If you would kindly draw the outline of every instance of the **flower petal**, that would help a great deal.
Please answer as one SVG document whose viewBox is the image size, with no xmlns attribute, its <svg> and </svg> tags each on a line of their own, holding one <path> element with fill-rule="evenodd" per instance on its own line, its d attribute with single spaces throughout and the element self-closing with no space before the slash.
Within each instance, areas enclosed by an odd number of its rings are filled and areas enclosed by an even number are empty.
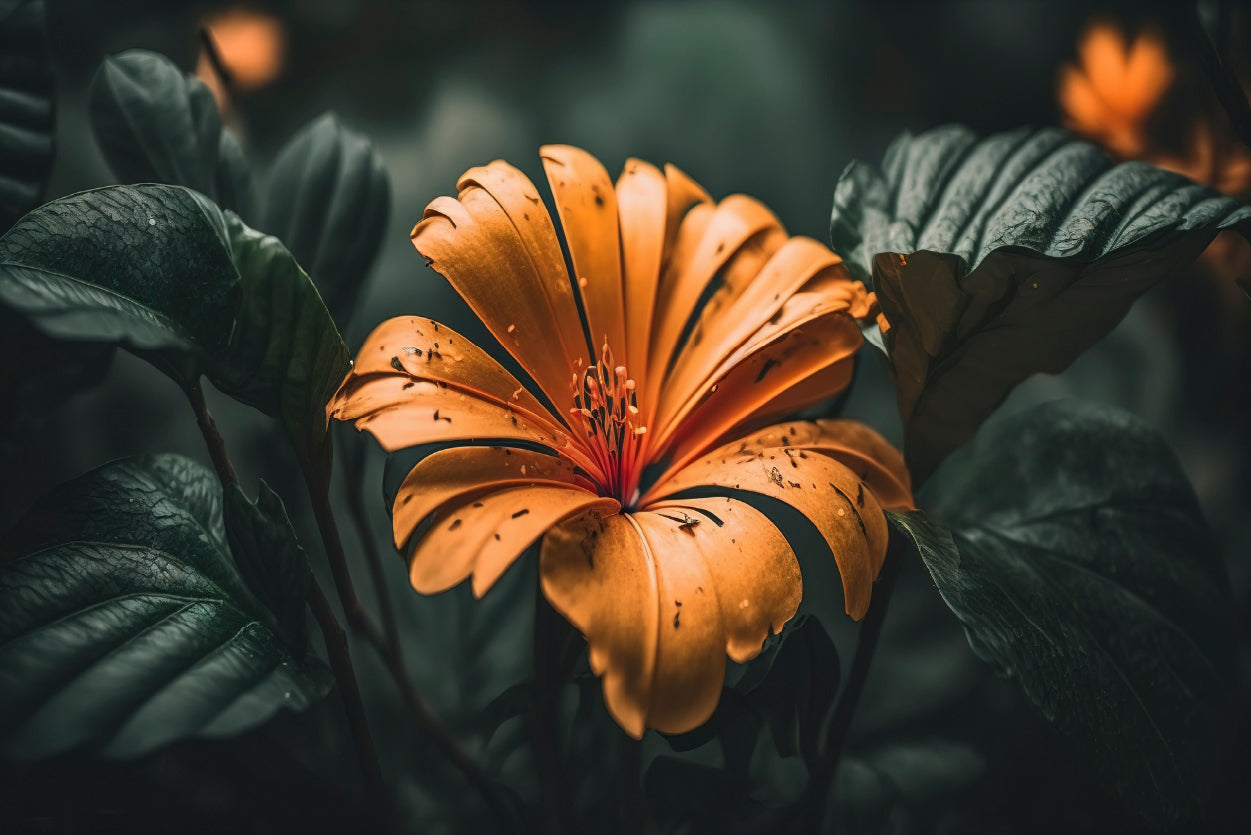
<svg viewBox="0 0 1251 835">
<path fill-rule="evenodd" d="M 626 349 L 622 263 L 616 194 L 611 179 L 601 163 L 586 151 L 567 145 L 546 145 L 540 149 L 543 165 L 554 196 L 587 319 L 592 343 L 596 353 L 605 340 L 622 358 Z"/>
<path fill-rule="evenodd" d="M 660 481 L 641 500 L 645 507 L 685 490 L 713 486 L 746 491 L 776 498 L 797 509 L 817 527 L 835 557 L 843 582 L 847 614 L 858 620 L 867 611 L 872 585 L 884 559 L 889 533 L 880 505 L 855 472 L 834 458 L 784 446 L 766 446 L 755 437 L 727 444 Z"/>
<path fill-rule="evenodd" d="M 599 519 L 583 515 L 552 529 L 544 538 L 541 551 L 541 580 L 543 592 L 554 608 L 587 637 L 590 667 L 602 680 L 604 698 L 608 711 L 623 729 L 638 740 L 645 730 L 655 665 L 658 630 L 658 586 L 654 562 L 642 535 L 629 515 L 617 515 Z"/>
<path fill-rule="evenodd" d="M 544 279 L 544 290 L 554 318 L 552 325 L 569 355 L 587 360 L 591 355 L 582 331 L 573 288 L 553 222 L 534 184 L 521 171 L 501 160 L 496 160 L 486 166 L 470 168 L 457 183 L 463 203 L 468 190 L 477 187 L 487 192 L 508 216 L 515 228 L 540 277 Z"/>
<path fill-rule="evenodd" d="M 682 223 L 692 205 L 712 203 L 702 188 L 675 166 L 667 165 L 663 174 L 654 166 L 636 159 L 628 159 L 616 185 L 622 253 L 626 323 L 626 366 L 635 375 L 646 375 L 652 350 L 651 337 L 660 278 L 673 250 Z"/>
<path fill-rule="evenodd" d="M 1129 49 L 1124 32 L 1119 27 L 1110 25 L 1097 25 L 1091 27 L 1078 45 L 1078 54 L 1083 68 L 1095 90 L 1105 96 L 1110 93 L 1115 95 L 1122 86 L 1125 73 L 1125 62 Z"/>
<path fill-rule="evenodd" d="M 675 595 L 673 605 L 665 596 L 661 598 L 661 628 L 671 621 L 685 629 L 693 621 L 687 600 L 698 594 L 715 593 L 719 615 L 720 647 L 736 662 L 745 663 L 758 655 L 767 636 L 778 633 L 797 611 L 802 595 L 802 582 L 799 564 L 787 540 L 765 515 L 745 502 L 726 497 L 660 502 L 648 507 L 646 514 L 635 514 L 659 563 L 664 582 L 674 591 L 671 563 L 701 561 L 712 585 L 696 584 Z"/>
<path fill-rule="evenodd" d="M 685 541 L 673 539 L 670 532 L 678 532 L 683 517 L 676 513 L 660 514 L 645 511 L 631 515 L 638 527 L 653 561 L 656 577 L 656 597 L 644 611 L 657 618 L 654 671 L 647 706 L 646 725 L 665 733 L 683 733 L 700 725 L 712 715 L 718 703 L 725 676 L 727 642 L 722 624 L 714 577 L 699 552 L 707 537 L 693 527 L 683 534 Z"/>
<path fill-rule="evenodd" d="M 433 382 L 412 379 L 406 373 L 349 376 L 332 401 L 330 416 L 342 420 L 355 420 L 358 429 L 370 431 L 388 453 L 421 444 L 454 440 L 509 439 L 532 442 L 554 450 L 576 455 L 567 435 L 518 411 Z"/>
<path fill-rule="evenodd" d="M 827 369 L 840 367 L 842 372 L 817 378 L 833 385 L 827 389 L 809 388 L 807 406 L 835 394 L 850 382 L 855 354 L 864 340 L 857 324 L 843 309 L 841 299 L 817 291 L 793 295 L 774 318 L 729 357 L 694 392 L 687 392 L 686 400 L 671 396 L 667 388 L 655 423 L 656 429 L 647 438 L 649 454 L 656 458 L 669 453 L 670 471 L 679 468 L 736 426 L 758 424 L 756 412 L 770 413 L 775 399 L 784 393 L 797 396 L 797 385 Z"/>
<path fill-rule="evenodd" d="M 576 310 L 557 288 L 568 280 L 564 272 L 552 275 L 547 259 L 536 264 L 513 220 L 490 193 L 472 185 L 461 192 L 459 201 L 445 196 L 433 200 L 411 234 L 414 246 L 427 259 L 433 269 L 447 279 L 497 339 L 514 356 L 553 404 L 565 404 L 571 397 L 571 370 L 586 364 L 588 354 Z M 545 210 L 540 201 L 531 214 Z"/>
<path fill-rule="evenodd" d="M 355 358 L 352 375 L 358 377 L 376 374 L 404 374 L 413 379 L 445 384 L 501 405 L 507 405 L 555 428 L 562 428 L 561 422 L 512 375 L 484 351 L 451 328 L 424 317 L 407 316 L 392 318 L 382 323 L 368 336 Z"/>
<path fill-rule="evenodd" d="M 664 385 L 664 394 L 669 401 L 680 403 L 694 396 L 699 385 L 706 382 L 737 349 L 768 336 L 770 326 L 777 329 L 795 321 L 794 312 L 804 312 L 806 303 L 845 309 L 857 319 L 869 312 L 868 295 L 862 283 L 851 280 L 840 258 L 823 245 L 811 239 L 797 237 L 787 241 L 752 279 L 737 286 L 727 284 L 709 300 Z M 791 301 L 806 287 L 810 295 Z M 789 308 L 790 318 L 783 313 L 784 306 Z M 664 422 L 662 407 L 660 423 Z"/>
<path fill-rule="evenodd" d="M 605 701 L 616 721 L 637 739 L 647 726 L 668 733 L 685 733 L 706 721 L 715 710 L 723 686 L 726 654 L 741 662 L 757 656 L 767 636 L 776 632 L 796 613 L 803 590 L 798 564 L 786 540 L 763 514 L 741 501 L 717 498 L 662 503 L 638 513 L 597 521 L 579 518 L 552 532 L 544 541 L 541 568 L 544 592 L 555 607 L 583 632 L 588 641 L 592 669 L 603 678 Z"/>
<path fill-rule="evenodd" d="M 634 158 L 628 159 L 616 184 L 624 281 L 624 308 L 626 328 L 624 359 L 627 369 L 639 374 L 646 373 L 652 321 L 666 239 L 669 191 L 665 175 L 655 166 Z"/>
<path fill-rule="evenodd" d="M 472 575 L 474 595 L 481 597 L 525 549 L 551 527 L 572 516 L 581 514 L 591 517 L 616 513 L 620 506 L 614 499 L 600 497 L 578 487 L 537 484 L 533 486 L 510 487 L 482 495 L 453 506 L 445 506 L 437 515 L 431 528 L 419 540 L 410 558 L 410 579 L 414 588 L 425 595 L 450 589 Z"/>
<path fill-rule="evenodd" d="M 1102 130 L 1105 115 L 1109 110 L 1107 105 L 1095 90 L 1086 74 L 1073 65 L 1063 65 L 1058 73 L 1057 88 L 1057 96 L 1065 125 L 1070 128 L 1088 134 Z"/>
<path fill-rule="evenodd" d="M 813 451 L 836 459 L 852 470 L 872 492 L 882 509 L 903 510 L 914 508 L 909 476 L 902 454 L 881 435 L 863 423 L 846 419 L 821 419 L 814 421 L 796 421 L 770 426 L 741 439 L 746 444 L 770 447 L 787 447 L 791 449 Z"/>
<path fill-rule="evenodd" d="M 573 486 L 577 484 L 573 464 L 566 459 L 529 450 L 504 447 L 458 447 L 437 451 L 425 457 L 410 471 L 396 494 L 392 510 L 394 540 L 397 549 L 402 549 L 420 523 L 441 508 L 501 487 L 524 485 Z"/>
<path fill-rule="evenodd" d="M 708 284 L 753 236 L 773 231 L 772 240 L 780 245 L 776 233 L 781 231 L 780 223 L 764 205 L 745 195 L 731 195 L 720 202 L 709 218 L 698 207 L 686 215 L 670 260 L 660 283 L 652 332 L 652 354 L 649 361 L 647 398 L 640 394 L 641 403 L 658 390 L 685 327 Z"/>
<path fill-rule="evenodd" d="M 712 199 L 702 187 L 677 167 L 667 163 L 664 169 L 667 188 L 667 200 L 665 236 L 661 273 L 667 268 L 677 240 L 680 227 L 693 204 L 709 205 L 713 203 Z"/>
<path fill-rule="evenodd" d="M 1139 33 L 1126 57 L 1120 91 L 1125 111 L 1144 119 L 1157 104 L 1172 82 L 1174 73 L 1173 64 L 1169 58 L 1166 45 L 1160 32 L 1152 28 Z"/>
<path fill-rule="evenodd" d="M 801 379 L 772 398 L 767 405 L 755 410 L 715 441 L 716 446 L 758 430 L 763 426 L 770 426 L 784 420 L 793 418 L 800 410 L 813 405 L 814 392 L 827 392 L 843 390 L 849 385 L 852 368 L 844 362 L 825 367 Z M 674 446 L 674 454 L 685 447 L 682 442 Z"/>
</svg>

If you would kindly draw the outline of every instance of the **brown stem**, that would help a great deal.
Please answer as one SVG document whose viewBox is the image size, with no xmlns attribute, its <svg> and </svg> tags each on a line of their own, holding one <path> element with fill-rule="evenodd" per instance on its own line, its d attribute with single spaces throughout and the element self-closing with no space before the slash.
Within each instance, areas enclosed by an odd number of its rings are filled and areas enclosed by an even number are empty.
<svg viewBox="0 0 1251 835">
<path fill-rule="evenodd" d="M 305 473 L 312 506 L 334 579 L 340 602 L 350 627 L 364 638 L 383 660 L 403 699 L 422 730 L 435 746 L 457 769 L 471 786 L 481 794 L 488 808 L 501 826 L 509 832 L 515 829 L 512 813 L 499 794 L 494 784 L 447 730 L 418 690 L 408 673 L 397 643 L 393 652 L 382 632 L 370 618 L 354 588 L 346 557 L 330 503 L 328 485 L 323 479 L 310 475 L 315 470 L 306 467 Z"/>
<path fill-rule="evenodd" d="M 846 685 L 840 695 L 818 751 L 819 757 L 810 769 L 810 779 L 805 803 L 807 831 L 819 831 L 825 808 L 826 796 L 840 757 L 875 651 L 904 554 L 892 542 L 881 570 L 869 609 L 861 626 Z"/>
<path fill-rule="evenodd" d="M 360 486 L 362 481 L 364 456 L 362 450 L 357 450 L 352 464 L 343 468 L 349 514 L 355 530 L 363 548 L 382 619 L 385 641 L 388 653 L 398 665 L 403 665 L 402 646 L 393 604 L 387 584 L 381 555 L 368 518 Z M 355 466 L 358 458 L 361 466 Z"/>
<path fill-rule="evenodd" d="M 379 808 L 385 808 L 387 798 L 375 747 L 365 716 L 364 708 L 348 650 L 345 634 L 319 584 L 314 578 L 310 587 L 308 601 L 324 637 L 328 657 L 343 701 L 356 751 L 371 801 Z M 206 404 L 201 382 L 198 377 L 186 391 L 200 429 L 222 486 L 238 485 L 238 478 L 227 453 L 224 440 Z"/>
<path fill-rule="evenodd" d="M 238 478 L 226 450 L 225 443 L 207 406 L 203 393 L 201 380 L 197 377 L 193 384 L 185 390 L 196 416 L 197 422 L 219 479 L 223 486 L 238 484 Z"/>
<path fill-rule="evenodd" d="M 559 628 L 561 620 L 538 587 L 536 591 L 533 653 L 535 673 L 535 696 L 533 709 L 532 738 L 534 758 L 539 778 L 543 820 L 542 831 L 548 835 L 558 835 L 573 831 L 573 824 L 565 795 L 565 785 L 557 749 L 557 712 L 561 673 Z"/>
<path fill-rule="evenodd" d="M 232 74 L 225 64 L 217 47 L 215 40 L 207 27 L 202 27 L 199 31 L 200 39 L 210 65 L 221 82 L 223 88 L 229 91 L 234 88 L 234 79 Z"/>
<path fill-rule="evenodd" d="M 308 600 L 323 635 L 327 653 L 346 712 L 359 763 L 365 778 L 368 794 L 380 808 L 385 808 L 387 793 L 383 781 L 376 750 L 366 717 L 345 634 L 334 613 L 330 603 L 315 578 L 311 583 Z"/>
</svg>

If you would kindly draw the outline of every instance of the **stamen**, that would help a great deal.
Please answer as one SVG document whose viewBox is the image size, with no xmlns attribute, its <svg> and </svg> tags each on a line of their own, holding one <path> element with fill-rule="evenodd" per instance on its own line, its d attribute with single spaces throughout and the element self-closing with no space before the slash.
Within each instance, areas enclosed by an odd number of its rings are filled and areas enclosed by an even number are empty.
<svg viewBox="0 0 1251 835">
<path fill-rule="evenodd" d="M 638 494 L 637 480 L 641 469 L 639 462 L 641 447 L 638 438 L 646 433 L 646 427 L 634 424 L 638 415 L 636 382 L 628 376 L 626 367 L 614 364 L 611 350 L 605 341 L 599 362 L 573 378 L 573 407 L 570 412 L 575 428 L 579 429 L 591 458 L 599 464 L 606 481 L 597 485 L 601 495 L 612 496 L 628 505 Z"/>
</svg>

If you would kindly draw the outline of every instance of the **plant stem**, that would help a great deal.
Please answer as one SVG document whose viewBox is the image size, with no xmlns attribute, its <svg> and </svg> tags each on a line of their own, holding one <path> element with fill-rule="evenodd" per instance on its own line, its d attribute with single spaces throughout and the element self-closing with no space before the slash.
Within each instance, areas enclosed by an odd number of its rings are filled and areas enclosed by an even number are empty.
<svg viewBox="0 0 1251 835">
<path fill-rule="evenodd" d="M 385 641 L 388 651 L 398 664 L 403 664 L 403 651 L 393 604 L 387 585 L 381 554 L 369 523 L 360 485 L 364 474 L 364 453 L 359 444 L 352 454 L 343 456 L 348 462 L 343 469 L 349 514 L 364 551 L 382 620 Z"/>
<path fill-rule="evenodd" d="M 387 808 L 387 797 L 375 746 L 366 720 L 362 701 L 348 650 L 345 634 L 320 586 L 314 577 L 310 588 L 308 601 L 323 634 L 329 659 L 345 708 L 351 733 L 370 799 L 379 808 Z M 199 427 L 223 488 L 238 484 L 237 475 L 229 459 L 224 440 L 207 406 L 203 393 L 201 380 L 197 379 L 186 391 Z"/>
<path fill-rule="evenodd" d="M 335 615 L 328 599 L 317 581 L 312 579 L 308 600 L 323 635 L 327 653 L 346 712 L 359 763 L 365 778 L 368 794 L 380 808 L 386 808 L 387 794 L 378 760 L 377 753 L 367 721 L 345 634 Z"/>
<path fill-rule="evenodd" d="M 457 769 L 471 786 L 481 794 L 488 808 L 505 831 L 515 830 L 513 815 L 492 782 L 442 724 L 433 710 L 419 692 L 407 671 L 398 642 L 390 646 L 382 632 L 369 617 L 354 588 L 346 557 L 330 503 L 328 485 L 321 479 L 310 476 L 310 468 L 305 473 L 312 506 L 334 579 L 340 602 L 350 627 L 364 637 L 383 660 L 404 701 L 422 730 L 435 746 Z"/>
<path fill-rule="evenodd" d="M 202 46 L 210 64 L 224 88 L 229 91 L 233 91 L 234 85 L 234 80 L 232 75 L 222 59 L 214 38 L 207 27 L 201 27 L 199 34 Z"/>
<path fill-rule="evenodd" d="M 223 487 L 238 483 L 238 478 L 226 450 L 225 443 L 207 406 L 203 393 L 201 380 L 197 377 L 195 382 L 185 390 L 195 414 L 199 428 L 203 437 L 211 459 Z"/>
<path fill-rule="evenodd" d="M 620 831 L 625 835 L 636 835 L 643 831 L 643 796 L 640 771 L 641 767 L 641 740 L 635 740 L 623 732 L 620 736 L 618 787 L 619 821 Z"/>
<path fill-rule="evenodd" d="M 533 653 L 535 673 L 535 695 L 532 728 L 534 756 L 539 778 L 543 820 L 542 831 L 548 835 L 559 835 L 573 830 L 564 791 L 565 787 L 558 754 L 556 737 L 557 727 L 556 714 L 561 672 L 559 633 L 560 616 L 551 608 L 540 587 L 536 591 Z"/>
<path fill-rule="evenodd" d="M 818 831 L 824 814 L 826 797 L 840 757 L 876 649 L 904 552 L 892 538 L 870 605 L 860 629 L 848 677 L 825 732 L 823 742 L 818 749 L 820 755 L 810 771 L 810 779 L 805 806 L 807 814 L 807 831 Z"/>
</svg>

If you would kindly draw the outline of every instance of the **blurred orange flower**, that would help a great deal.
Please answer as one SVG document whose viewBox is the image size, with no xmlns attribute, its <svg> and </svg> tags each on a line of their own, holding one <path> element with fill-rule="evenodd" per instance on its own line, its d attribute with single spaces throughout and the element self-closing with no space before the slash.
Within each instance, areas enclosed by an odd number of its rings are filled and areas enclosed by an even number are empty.
<svg viewBox="0 0 1251 835">
<path fill-rule="evenodd" d="M 1146 148 L 1146 122 L 1172 83 L 1174 72 L 1162 34 L 1156 29 L 1145 29 L 1130 43 L 1120 26 L 1106 22 L 1096 22 L 1089 26 L 1079 40 L 1077 64 L 1065 64 L 1059 69 L 1058 94 L 1065 126 L 1102 144 L 1114 153 L 1124 158 L 1139 157 Z"/>
<path fill-rule="evenodd" d="M 239 91 L 249 91 L 261 88 L 273 82 L 281 72 L 286 56 L 286 35 L 284 27 L 276 17 L 241 6 L 217 12 L 206 18 L 203 22 L 221 65 L 216 68 L 206 49 L 200 52 L 195 75 L 209 87 L 217 102 L 219 110 L 228 110 L 230 105 L 228 92 L 219 71 L 228 72 L 232 88 Z"/>
<path fill-rule="evenodd" d="M 1119 159 L 1140 159 L 1241 199 L 1251 196 L 1251 151 L 1231 129 L 1221 107 L 1209 94 L 1194 96 L 1195 66 L 1173 60 L 1160 28 L 1144 28 L 1131 43 L 1119 24 L 1097 20 L 1086 27 L 1078 40 L 1078 63 L 1061 65 L 1057 79 L 1057 96 L 1064 126 L 1098 143 Z M 1251 261 L 1251 246 L 1238 234 L 1225 231 L 1206 250 L 1201 260 L 1222 280 L 1220 284 L 1230 303 L 1221 307 L 1228 312 L 1246 309 L 1237 303 L 1242 294 L 1233 279 L 1246 278 Z"/>
<path fill-rule="evenodd" d="M 789 237 L 763 204 L 738 194 L 716 203 L 680 170 L 630 159 L 615 185 L 597 159 L 577 148 L 550 145 L 541 151 L 576 279 L 571 280 L 553 221 L 532 181 L 502 160 L 468 171 L 458 182 L 459 196 L 434 199 L 412 233 L 413 245 L 453 286 L 534 381 L 533 390 L 460 335 L 429 319 L 402 316 L 385 322 L 369 337 L 327 413 L 371 432 L 388 451 L 431 442 L 497 443 L 449 448 L 426 457 L 410 472 L 395 500 L 393 522 L 397 548 L 416 538 L 409 561 L 412 585 L 432 594 L 471 578 L 474 594 L 483 595 L 530 544 L 541 538 L 541 588 L 552 605 L 583 633 L 611 715 L 636 738 L 648 727 L 676 734 L 700 725 L 713 713 L 723 684 L 725 656 L 745 662 L 796 613 L 803 587 L 793 549 L 767 516 L 744 499 L 752 493 L 786 502 L 813 521 L 834 554 L 843 580 L 848 614 L 862 617 L 885 553 L 888 529 L 881 509 L 911 506 L 908 476 L 899 453 L 872 430 L 845 419 L 763 425 L 845 388 L 862 338 L 855 319 L 874 314 L 870 297 L 827 247 L 807 237 Z"/>
<path fill-rule="evenodd" d="M 1078 42 L 1078 63 L 1062 65 L 1058 74 L 1057 93 L 1064 126 L 1096 142 L 1121 159 L 1141 159 L 1232 195 L 1240 195 L 1251 183 L 1251 153 L 1204 109 L 1201 102 L 1187 101 L 1166 105 L 1166 97 L 1176 85 L 1178 73 L 1161 30 L 1147 27 L 1130 42 L 1120 25 L 1098 20 L 1086 27 Z M 1184 126 L 1183 145 L 1172 149 L 1152 126 L 1152 119 L 1159 121 L 1166 106 L 1169 118 Z"/>
</svg>

